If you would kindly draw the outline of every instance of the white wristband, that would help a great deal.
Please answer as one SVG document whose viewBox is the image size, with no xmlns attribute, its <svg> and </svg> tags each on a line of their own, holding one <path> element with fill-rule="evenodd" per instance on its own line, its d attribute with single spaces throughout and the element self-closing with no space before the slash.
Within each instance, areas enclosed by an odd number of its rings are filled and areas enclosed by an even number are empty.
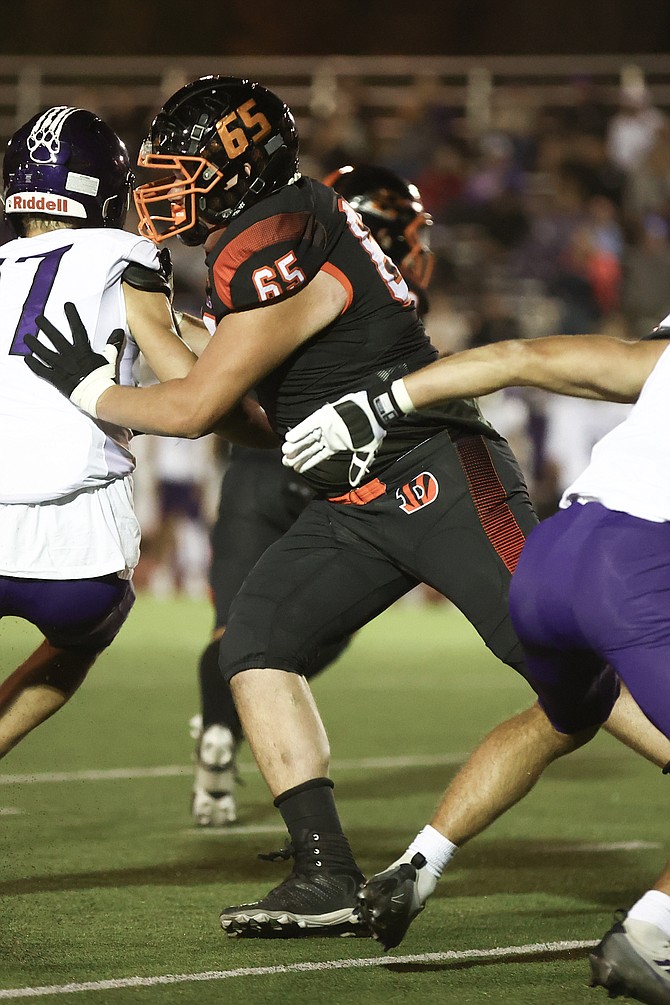
<svg viewBox="0 0 670 1005">
<path fill-rule="evenodd" d="M 96 404 L 98 400 L 104 391 L 115 385 L 116 366 L 112 363 L 108 363 L 94 370 L 81 380 L 70 396 L 70 400 L 78 407 L 91 416 L 97 418 Z"/>
<path fill-rule="evenodd" d="M 411 398 L 407 390 L 403 379 L 399 378 L 392 382 L 391 387 L 391 392 L 398 405 L 404 414 L 410 414 L 416 410 Z"/>
</svg>

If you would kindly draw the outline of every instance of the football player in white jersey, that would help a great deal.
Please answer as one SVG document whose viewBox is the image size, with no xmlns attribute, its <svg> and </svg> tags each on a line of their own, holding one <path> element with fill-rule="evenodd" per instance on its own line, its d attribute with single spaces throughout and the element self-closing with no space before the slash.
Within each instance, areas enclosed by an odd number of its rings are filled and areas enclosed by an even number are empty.
<svg viewBox="0 0 670 1005">
<path fill-rule="evenodd" d="M 670 577 L 670 314 L 646 340 L 630 343 L 602 336 L 562 336 L 526 341 L 503 342 L 460 353 L 396 381 L 380 393 L 357 392 L 319 410 L 288 433 L 284 461 L 301 471 L 334 449 L 353 448 L 348 424 L 355 420 L 341 405 L 357 406 L 370 431 L 370 442 L 362 448 L 373 452 L 389 424 L 414 411 L 452 397 L 485 394 L 507 386 L 532 386 L 582 398 L 635 403 L 627 418 L 595 444 L 589 465 L 563 493 L 558 513 L 538 525 L 528 536 L 510 585 L 510 607 L 513 623 L 524 647 L 531 682 L 548 717 L 559 732 L 571 735 L 588 723 L 596 727 L 606 721 L 618 694 L 615 669 L 647 716 L 666 737 L 670 737 L 670 618 L 667 601 Z M 458 828 L 468 796 L 499 751 L 496 730 L 483 742 L 445 794 L 431 822 L 388 869 L 370 879 L 359 894 L 363 916 L 387 949 L 397 945 L 433 890 L 444 866 L 463 840 Z M 613 998 L 623 993 L 647 1003 L 670 1003 L 670 862 L 655 883 L 611 929 L 591 955 L 592 984 L 607 988 Z"/>
<path fill-rule="evenodd" d="M 23 363 L 28 351 L 23 338 L 36 332 L 35 317 L 42 314 L 63 323 L 65 302 L 76 297 L 96 347 L 102 351 L 112 328 L 125 337 L 117 371 L 121 383 L 133 383 L 133 365 L 140 348 L 159 380 L 186 374 L 197 357 L 177 335 L 170 303 L 170 286 L 153 242 L 122 230 L 134 180 L 124 143 L 90 111 L 61 105 L 31 118 L 10 140 L 4 160 L 4 213 L 18 237 L 0 248 L 0 614 L 20 617 L 36 625 L 45 637 L 39 648 L 0 685 L 0 757 L 72 696 L 100 652 L 112 642 L 133 605 L 132 571 L 138 559 L 140 532 L 132 502 L 133 459 L 130 430 L 94 420 L 37 377 Z M 198 353 L 209 339 L 203 324 L 186 318 L 190 344 Z"/>
</svg>

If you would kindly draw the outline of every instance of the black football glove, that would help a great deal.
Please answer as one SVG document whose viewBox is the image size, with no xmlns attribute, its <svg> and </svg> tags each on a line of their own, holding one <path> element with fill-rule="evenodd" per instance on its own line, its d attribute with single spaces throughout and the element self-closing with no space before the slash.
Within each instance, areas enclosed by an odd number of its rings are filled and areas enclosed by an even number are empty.
<svg viewBox="0 0 670 1005">
<path fill-rule="evenodd" d="M 160 266 L 160 273 L 167 284 L 169 288 L 169 298 L 171 302 L 174 295 L 174 282 L 173 267 L 170 249 L 166 245 L 158 251 L 158 255 Z"/>
<path fill-rule="evenodd" d="M 65 302 L 64 309 L 72 335 L 72 342 L 67 338 L 43 315 L 36 317 L 37 328 L 46 334 L 54 348 L 49 348 L 34 335 L 26 335 L 24 340 L 31 352 L 25 359 L 26 365 L 38 376 L 48 382 L 80 408 L 95 417 L 96 413 L 95 405 L 102 392 L 116 383 L 116 361 L 125 336 L 123 329 L 113 331 L 102 354 L 95 352 L 90 344 L 87 333 L 75 305 Z"/>
</svg>

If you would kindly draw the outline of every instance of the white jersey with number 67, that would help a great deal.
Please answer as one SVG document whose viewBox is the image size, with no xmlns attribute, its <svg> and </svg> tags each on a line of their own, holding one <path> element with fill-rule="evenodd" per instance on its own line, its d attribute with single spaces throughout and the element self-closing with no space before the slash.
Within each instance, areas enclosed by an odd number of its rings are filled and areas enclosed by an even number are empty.
<svg viewBox="0 0 670 1005">
<path fill-rule="evenodd" d="M 127 328 L 121 276 L 131 261 L 156 269 L 158 264 L 155 246 L 146 239 L 115 229 L 59 229 L 28 238 L 20 238 L 0 247 L 0 504 L 42 503 L 62 499 L 82 489 L 104 485 L 132 473 L 135 461 L 129 449 L 130 431 L 91 419 L 50 385 L 31 372 L 23 360 L 28 351 L 24 341 L 25 334 L 39 334 L 34 319 L 42 313 L 61 331 L 70 332 L 62 305 L 69 300 L 75 303 L 94 348 L 100 352 L 114 328 Z M 137 355 L 136 344 L 128 338 L 118 374 L 122 383 L 133 383 L 132 366 Z M 40 333 L 40 339 L 48 345 L 48 338 Z"/>
</svg>

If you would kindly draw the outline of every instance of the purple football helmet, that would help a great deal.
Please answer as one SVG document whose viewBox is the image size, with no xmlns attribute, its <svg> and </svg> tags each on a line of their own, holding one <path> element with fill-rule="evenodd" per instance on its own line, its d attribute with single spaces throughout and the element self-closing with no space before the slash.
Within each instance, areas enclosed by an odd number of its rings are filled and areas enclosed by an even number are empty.
<svg viewBox="0 0 670 1005">
<path fill-rule="evenodd" d="M 134 180 L 126 147 L 111 128 L 90 111 L 66 106 L 57 106 L 35 116 L 22 126 L 10 139 L 3 163 L 4 197 L 4 212 L 8 218 L 15 214 L 43 215 L 70 219 L 81 227 L 121 228 L 124 224 Z"/>
</svg>

